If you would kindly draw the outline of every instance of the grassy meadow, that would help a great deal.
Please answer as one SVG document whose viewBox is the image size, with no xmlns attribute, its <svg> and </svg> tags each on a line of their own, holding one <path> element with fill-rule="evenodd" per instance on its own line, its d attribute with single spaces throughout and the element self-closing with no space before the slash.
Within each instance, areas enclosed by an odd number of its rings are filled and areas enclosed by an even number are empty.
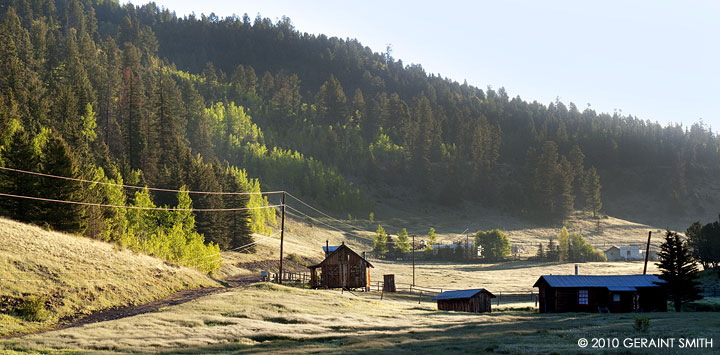
<svg viewBox="0 0 720 355">
<path fill-rule="evenodd" d="M 462 313 L 439 311 L 431 300 L 402 295 L 384 295 L 383 300 L 377 292 L 343 293 L 331 290 L 312 290 L 262 283 L 209 296 L 183 304 L 162 309 L 158 312 L 84 326 L 0 341 L 0 349 L 5 352 L 130 353 L 266 353 L 466 353 L 494 352 L 499 353 L 575 353 L 582 350 L 576 345 L 580 338 L 617 337 L 623 339 L 629 337 L 715 337 L 714 342 L 719 342 L 720 320 L 716 313 L 589 314 L 539 314 L 527 309 L 501 307 L 490 314 L 477 315 Z M 648 332 L 637 331 L 632 327 L 636 316 L 650 317 Z M 678 353 L 678 348 L 671 351 L 644 351 L 648 353 Z M 689 353 L 706 353 L 706 351 L 690 351 Z"/>
<path fill-rule="evenodd" d="M 720 319 L 713 312 L 642 314 L 650 318 L 650 329 L 644 334 L 633 329 L 635 314 L 536 314 L 533 300 L 502 300 L 499 307 L 493 304 L 493 313 L 480 315 L 438 311 L 429 294 L 381 294 L 377 292 L 342 292 L 334 290 L 316 290 L 262 283 L 232 289 L 152 312 L 114 320 L 0 340 L 0 353 L 291 353 L 469 353 L 486 352 L 509 353 L 573 353 L 591 350 L 578 348 L 577 342 L 580 337 L 712 337 L 720 333 Z M 256 253 L 223 252 L 223 265 L 212 277 L 191 269 L 179 267 L 105 243 L 0 219 L 0 279 L 0 297 L 5 307 L 37 295 L 46 295 L 46 319 L 32 322 L 11 313 L 0 314 L 0 336 L 52 328 L 64 317 L 75 317 L 101 309 L 150 302 L 180 289 L 220 285 L 215 280 L 239 275 L 258 274 L 260 270 L 275 271 L 279 250 L 279 235 L 256 236 Z M 574 274 L 574 265 L 521 260 L 498 263 L 446 263 L 417 260 L 415 268 L 416 285 L 438 289 L 486 288 L 497 294 L 536 292 L 531 286 L 541 274 Z M 413 218 L 401 217 L 373 222 L 354 220 L 354 224 L 367 231 L 350 233 L 332 229 L 314 219 L 288 216 L 284 244 L 286 261 L 297 270 L 304 270 L 303 264 L 320 261 L 326 239 L 332 246 L 344 242 L 359 252 L 372 249 L 373 227 L 380 223 L 394 231 L 413 223 Z M 608 218 L 602 234 L 585 233 L 591 243 L 623 243 L 646 238 L 649 226 Z M 413 282 L 411 261 L 370 260 L 376 267 L 370 271 L 373 282 L 382 280 L 382 274 L 394 274 L 399 285 Z M 579 263 L 580 274 L 637 274 L 642 272 L 643 262 Z M 532 241 L 543 242 L 560 229 L 513 225 L 507 232 L 512 242 Z M 450 216 L 449 211 L 437 213 L 450 219 L 435 227 L 440 240 L 450 241 L 461 236 L 450 232 L 465 216 Z M 571 228 L 580 228 L 588 221 L 580 215 Z M 476 229 L 496 228 L 480 221 Z M 655 263 L 649 263 L 648 273 L 657 273 Z M 417 223 L 418 232 L 427 226 Z"/>
</svg>

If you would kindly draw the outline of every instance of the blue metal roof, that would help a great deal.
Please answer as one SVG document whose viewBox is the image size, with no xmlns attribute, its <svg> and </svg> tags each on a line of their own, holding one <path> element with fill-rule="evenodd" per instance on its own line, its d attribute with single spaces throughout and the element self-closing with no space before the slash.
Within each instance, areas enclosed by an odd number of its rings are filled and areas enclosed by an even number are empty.
<svg viewBox="0 0 720 355">
<path fill-rule="evenodd" d="M 486 290 L 481 288 L 481 289 L 457 290 L 453 291 L 449 291 L 443 292 L 433 298 L 434 300 L 447 299 L 457 299 L 470 298 L 481 292 L 487 292 L 492 298 L 496 297 L 493 294 Z"/>
<path fill-rule="evenodd" d="M 659 287 L 655 282 L 664 282 L 655 275 L 564 275 L 543 275 L 533 286 L 538 287 L 540 281 L 544 279 L 551 287 L 588 287 L 586 288 L 599 287 L 606 288 L 611 291 L 635 291 L 637 287 Z"/>
<path fill-rule="evenodd" d="M 324 252 L 332 252 L 336 250 L 339 246 L 329 246 L 329 248 L 326 248 L 324 245 L 322 248 Z M 328 249 L 330 250 L 327 250 Z"/>
</svg>

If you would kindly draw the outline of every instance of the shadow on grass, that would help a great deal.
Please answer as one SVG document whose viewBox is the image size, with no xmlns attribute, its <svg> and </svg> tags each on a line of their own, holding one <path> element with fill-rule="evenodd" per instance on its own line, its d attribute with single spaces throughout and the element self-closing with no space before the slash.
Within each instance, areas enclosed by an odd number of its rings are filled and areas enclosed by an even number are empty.
<svg viewBox="0 0 720 355">
<path fill-rule="evenodd" d="M 632 327 L 633 314 L 594 314 L 578 313 L 556 314 L 541 314 L 518 311 L 485 314 L 476 321 L 472 319 L 455 323 L 412 326 L 363 326 L 361 321 L 356 328 L 328 327 L 333 336 L 326 333 L 314 335 L 296 335 L 265 333 L 239 339 L 236 343 L 219 344 L 189 349 L 182 349 L 179 353 L 298 353 L 441 353 L 475 353 L 488 352 L 511 353 L 565 353 L 578 351 L 577 342 L 579 338 L 600 336 L 627 337 L 638 336 Z M 652 313 L 651 331 L 642 336 L 667 336 L 685 325 L 684 336 L 712 336 L 712 325 L 717 323 L 714 317 L 707 315 L 696 321 L 697 314 Z M 443 316 L 458 314 L 468 317 L 466 313 L 442 312 L 431 312 Z M 250 340 L 255 343 L 242 343 L 243 339 Z M 692 326 L 687 326 L 689 319 L 693 319 Z"/>
</svg>

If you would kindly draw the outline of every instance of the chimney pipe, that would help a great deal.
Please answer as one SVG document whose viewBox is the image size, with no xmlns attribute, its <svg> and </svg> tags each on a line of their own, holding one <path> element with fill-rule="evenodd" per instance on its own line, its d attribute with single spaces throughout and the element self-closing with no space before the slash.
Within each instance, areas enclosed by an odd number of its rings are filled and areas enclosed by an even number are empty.
<svg viewBox="0 0 720 355">
<path fill-rule="evenodd" d="M 575 274 L 576 276 L 579 275 L 579 265 L 577 264 L 575 264 Z"/>
<path fill-rule="evenodd" d="M 329 253 L 329 240 L 326 240 L 326 246 L 325 253 L 325 257 L 327 257 Z"/>
</svg>

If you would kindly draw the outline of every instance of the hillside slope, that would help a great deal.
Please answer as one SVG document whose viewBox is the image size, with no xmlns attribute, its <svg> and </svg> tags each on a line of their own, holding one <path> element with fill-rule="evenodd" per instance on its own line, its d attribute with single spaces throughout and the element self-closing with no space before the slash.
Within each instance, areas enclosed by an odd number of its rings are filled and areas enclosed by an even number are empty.
<svg viewBox="0 0 720 355">
<path fill-rule="evenodd" d="M 16 333 L 23 333 L 52 326 L 64 319 L 78 317 L 98 310 L 128 305 L 145 303 L 165 296 L 179 289 L 219 285 L 213 279 L 197 270 L 169 265 L 159 259 L 122 249 L 112 244 L 72 235 L 47 231 L 40 228 L 0 218 L 0 336 Z M 24 301 L 36 296 L 45 296 L 47 315 L 43 321 L 29 321 L 19 315 L 17 309 Z"/>
</svg>

